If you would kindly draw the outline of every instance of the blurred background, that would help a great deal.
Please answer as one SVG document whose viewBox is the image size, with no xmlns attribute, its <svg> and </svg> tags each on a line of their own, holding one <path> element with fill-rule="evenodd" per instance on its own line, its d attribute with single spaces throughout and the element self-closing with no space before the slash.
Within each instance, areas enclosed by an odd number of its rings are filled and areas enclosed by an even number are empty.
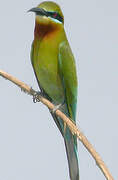
<svg viewBox="0 0 118 180">
<path fill-rule="evenodd" d="M 80 129 L 87 137 L 101 156 L 108 167 L 114 178 L 118 177 L 117 165 L 118 159 L 118 86 L 118 7 L 118 1 L 114 0 L 87 0 L 73 1 L 55 0 L 62 8 L 65 18 L 65 28 L 72 50 L 75 55 L 79 81 L 78 100 L 77 119 Z M 48 179 L 65 180 L 69 179 L 67 162 L 63 140 L 60 133 L 55 124 L 47 108 L 40 103 L 33 104 L 31 97 L 25 94 L 13 84 L 6 80 L 0 77 L 0 180 L 31 180 Z M 18 78 L 34 88 L 38 91 L 38 87 L 30 61 L 30 51 L 33 38 L 34 24 L 34 13 L 27 13 L 27 10 L 38 5 L 41 1 L 36 0 L 22 1 L 10 0 L 12 1 L 2 1 L 0 8 L 0 68 Z M 105 178 L 90 155 L 79 141 L 78 145 L 80 168 L 80 179 L 83 180 L 89 179 L 104 180 Z"/>
</svg>

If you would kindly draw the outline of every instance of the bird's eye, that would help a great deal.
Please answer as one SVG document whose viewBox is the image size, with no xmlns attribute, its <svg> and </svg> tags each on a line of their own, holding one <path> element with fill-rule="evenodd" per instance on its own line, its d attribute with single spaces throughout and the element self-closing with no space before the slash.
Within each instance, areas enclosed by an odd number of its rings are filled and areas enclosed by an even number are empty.
<svg viewBox="0 0 118 180">
<path fill-rule="evenodd" d="M 59 15 L 56 13 L 54 13 L 53 16 L 55 18 Z"/>
</svg>

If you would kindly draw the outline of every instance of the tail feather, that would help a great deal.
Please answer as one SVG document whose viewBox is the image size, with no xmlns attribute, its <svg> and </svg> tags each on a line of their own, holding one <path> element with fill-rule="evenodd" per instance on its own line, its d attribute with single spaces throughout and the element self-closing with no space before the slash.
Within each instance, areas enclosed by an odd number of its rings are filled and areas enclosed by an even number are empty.
<svg viewBox="0 0 118 180">
<path fill-rule="evenodd" d="M 67 140 L 65 140 L 65 144 L 67 156 L 69 169 L 70 179 L 73 180 L 79 180 L 79 172 L 78 161 L 78 157 L 77 148 L 74 143 L 73 138 L 69 141 Z"/>
<path fill-rule="evenodd" d="M 57 117 L 55 114 L 51 113 L 55 122 L 61 133 L 64 139 L 65 143 L 66 151 L 68 162 L 69 170 L 70 180 L 79 180 L 79 174 L 78 159 L 77 145 L 77 141 L 76 137 L 72 134 L 68 127 L 66 127 L 66 132 L 64 132 L 64 125 L 62 120 L 60 119 L 62 118 Z"/>
</svg>

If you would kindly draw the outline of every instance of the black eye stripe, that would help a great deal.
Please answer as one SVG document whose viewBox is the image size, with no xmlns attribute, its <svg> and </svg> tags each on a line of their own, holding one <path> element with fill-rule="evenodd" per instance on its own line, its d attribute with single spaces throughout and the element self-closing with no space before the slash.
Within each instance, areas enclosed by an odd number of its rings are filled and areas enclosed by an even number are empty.
<svg viewBox="0 0 118 180">
<path fill-rule="evenodd" d="M 56 12 L 47 12 L 49 17 L 51 17 L 58 20 L 63 23 L 63 17 L 62 17 Z"/>
<path fill-rule="evenodd" d="M 47 16 L 51 17 L 60 21 L 61 22 L 63 22 L 63 18 L 56 12 L 47 12 Z"/>
<path fill-rule="evenodd" d="M 43 10 L 45 9 L 40 8 L 40 9 L 39 13 L 37 10 L 36 14 L 39 15 L 44 16 L 51 17 L 58 20 L 63 23 L 64 21 L 63 22 L 63 17 L 58 14 L 60 13 L 56 12 L 54 12 Z"/>
</svg>

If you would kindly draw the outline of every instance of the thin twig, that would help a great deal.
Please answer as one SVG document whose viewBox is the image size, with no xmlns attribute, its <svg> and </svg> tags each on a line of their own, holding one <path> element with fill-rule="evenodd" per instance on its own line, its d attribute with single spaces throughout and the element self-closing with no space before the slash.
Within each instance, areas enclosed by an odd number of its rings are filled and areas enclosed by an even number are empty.
<svg viewBox="0 0 118 180">
<path fill-rule="evenodd" d="M 64 122 L 65 123 L 67 124 L 73 134 L 75 134 L 77 137 L 82 143 L 90 153 L 96 162 L 96 163 L 103 173 L 107 180 L 114 180 L 108 169 L 103 161 L 99 155 L 95 150 L 91 144 L 84 135 L 70 119 L 63 113 L 59 110 L 55 111 L 56 115 L 60 117 Z M 20 81 L 14 77 L 5 72 L 1 70 L 0 71 L 0 76 L 5 77 L 3 78 L 7 79 L 12 82 L 18 86 L 24 91 L 30 95 L 34 96 L 36 92 L 35 90 L 34 90 L 30 87 L 24 83 Z M 38 99 L 51 110 L 53 110 L 55 107 L 50 101 L 40 95 L 39 94 Z"/>
</svg>

